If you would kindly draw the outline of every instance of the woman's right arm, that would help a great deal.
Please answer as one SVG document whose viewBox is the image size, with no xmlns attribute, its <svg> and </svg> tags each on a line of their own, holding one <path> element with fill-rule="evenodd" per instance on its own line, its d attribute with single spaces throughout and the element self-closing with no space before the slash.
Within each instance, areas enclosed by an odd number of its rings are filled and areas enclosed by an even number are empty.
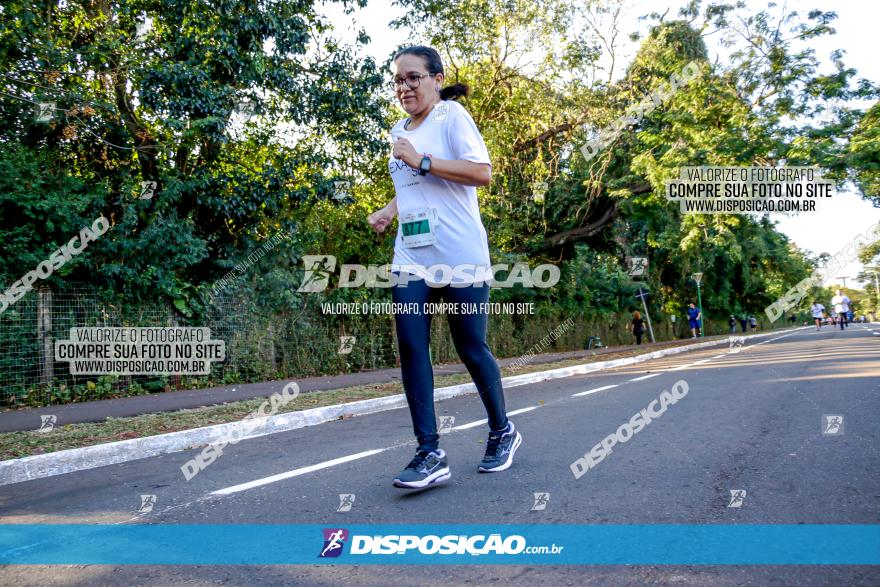
<svg viewBox="0 0 880 587">
<path fill-rule="evenodd" d="M 390 226 L 394 218 L 398 213 L 396 198 L 396 195 L 386 206 L 368 216 L 368 222 L 376 232 L 382 233 L 388 226 Z"/>
</svg>

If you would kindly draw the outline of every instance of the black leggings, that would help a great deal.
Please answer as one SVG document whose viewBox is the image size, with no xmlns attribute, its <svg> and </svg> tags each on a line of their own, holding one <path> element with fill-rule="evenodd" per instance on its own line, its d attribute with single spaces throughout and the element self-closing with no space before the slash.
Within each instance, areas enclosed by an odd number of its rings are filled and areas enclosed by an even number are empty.
<svg viewBox="0 0 880 587">
<path fill-rule="evenodd" d="M 448 303 L 483 305 L 488 302 L 490 286 L 485 283 L 478 286 L 458 287 L 446 286 L 434 288 L 427 285 L 423 279 L 410 278 L 405 287 L 392 286 L 392 301 L 397 304 L 417 304 L 418 313 L 396 313 L 395 318 L 403 384 L 412 419 L 414 432 L 421 450 L 432 451 L 438 448 L 439 438 L 434 407 L 434 389 L 433 370 L 429 353 L 431 314 L 423 312 L 424 305 L 436 303 L 441 299 Z M 457 353 L 472 377 L 486 410 L 490 429 L 496 431 L 506 429 L 507 421 L 500 369 L 486 342 L 488 311 L 476 314 L 446 313 L 450 330 Z"/>
</svg>

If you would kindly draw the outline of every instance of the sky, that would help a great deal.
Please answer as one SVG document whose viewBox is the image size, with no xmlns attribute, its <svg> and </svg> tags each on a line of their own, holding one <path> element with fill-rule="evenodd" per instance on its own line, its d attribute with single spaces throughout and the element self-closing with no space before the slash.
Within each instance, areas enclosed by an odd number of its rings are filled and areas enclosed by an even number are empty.
<svg viewBox="0 0 880 587">
<path fill-rule="evenodd" d="M 777 228 L 801 248 L 815 255 L 825 252 L 833 255 L 841 250 L 859 234 L 864 234 L 869 227 L 880 222 L 880 210 L 861 198 L 853 189 L 835 192 L 832 198 L 818 202 L 816 211 L 792 216 L 772 214 L 771 218 L 778 222 Z M 838 34 L 810 41 L 820 60 L 830 64 L 829 54 L 836 49 L 845 49 L 844 63 L 858 71 L 858 76 L 880 83 L 880 62 L 877 58 L 876 42 L 870 42 L 876 35 L 876 24 L 880 19 L 880 3 L 845 0 L 790 0 L 784 3 L 787 10 L 796 10 L 803 14 L 814 8 L 837 11 L 838 19 L 832 23 Z M 337 4 L 326 5 L 323 12 L 330 18 L 338 34 L 351 43 L 359 28 L 364 28 L 372 41 L 364 50 L 379 63 L 383 63 L 397 46 L 407 40 L 406 32 L 389 29 L 387 22 L 403 14 L 402 8 L 391 5 L 391 0 L 369 0 L 368 5 L 348 17 Z M 670 8 L 667 20 L 673 19 L 685 1 L 667 2 L 631 0 L 621 27 L 624 38 L 632 31 L 644 31 L 646 25 L 638 21 L 638 16 L 656 11 L 661 13 Z M 851 287 L 863 266 L 857 260 L 826 280 L 826 286 L 843 282 L 835 277 L 848 276 L 846 284 Z M 637 49 L 637 44 L 622 44 L 618 58 L 625 61 L 616 68 L 621 73 Z M 747 4 L 752 12 L 769 7 L 767 2 L 749 0 Z M 706 42 L 713 57 L 719 49 L 711 36 Z M 781 4 L 772 10 L 779 12 Z"/>
</svg>

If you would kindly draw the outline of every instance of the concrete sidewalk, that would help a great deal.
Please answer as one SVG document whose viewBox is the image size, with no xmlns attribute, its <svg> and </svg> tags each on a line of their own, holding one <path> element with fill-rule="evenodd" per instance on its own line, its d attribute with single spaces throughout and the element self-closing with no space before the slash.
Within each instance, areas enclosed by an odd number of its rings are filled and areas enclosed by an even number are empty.
<svg viewBox="0 0 880 587">
<path fill-rule="evenodd" d="M 147 395 L 7 411 L 0 413 L 0 432 L 36 430 L 41 426 L 41 415 L 56 415 L 55 426 L 87 422 L 99 422 L 109 418 L 131 417 L 144 414 L 166 412 L 210 406 L 257 398 L 265 398 L 282 390 L 285 384 L 295 380 L 302 393 L 307 393 L 400 381 L 400 368 L 391 368 L 336 375 L 232 385 L 207 388 L 156 393 Z M 622 346 L 536 355 L 527 365 L 536 365 L 574 359 L 598 357 L 612 353 L 631 352 L 635 350 L 645 352 L 704 341 L 723 340 L 726 336 L 715 336 L 702 339 L 683 339 L 650 344 Z M 434 376 L 467 373 L 465 365 L 458 363 L 434 366 Z M 498 360 L 500 366 L 505 367 L 516 361 L 518 357 Z"/>
</svg>

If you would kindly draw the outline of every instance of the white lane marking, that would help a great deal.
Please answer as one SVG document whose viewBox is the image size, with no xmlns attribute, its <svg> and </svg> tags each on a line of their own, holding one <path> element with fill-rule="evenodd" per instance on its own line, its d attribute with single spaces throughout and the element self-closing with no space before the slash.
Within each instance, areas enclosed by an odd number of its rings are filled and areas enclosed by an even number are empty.
<svg viewBox="0 0 880 587">
<path fill-rule="evenodd" d="M 533 406 L 525 408 L 509 412 L 506 414 L 509 416 L 515 415 L 531 411 L 537 409 L 538 406 Z"/>
<path fill-rule="evenodd" d="M 667 371 L 673 371 L 682 370 L 690 367 L 694 365 L 696 363 L 689 363 L 691 364 L 680 365 L 680 366 L 667 369 Z"/>
<path fill-rule="evenodd" d="M 571 397 L 577 397 L 587 395 L 598 392 L 617 387 L 617 384 L 611 384 L 613 385 L 608 385 L 578 393 L 572 395 Z"/>
<path fill-rule="evenodd" d="M 708 359 L 701 360 L 693 363 L 693 365 L 698 365 L 706 363 L 712 360 L 711 358 L 706 358 Z"/>
<path fill-rule="evenodd" d="M 654 373 L 650 374 L 635 378 L 628 380 L 630 382 L 640 381 L 655 377 L 661 374 L 659 373 Z"/>
<path fill-rule="evenodd" d="M 480 420 L 452 427 L 451 430 L 462 430 L 471 428 L 483 425 L 488 423 L 488 419 L 482 419 Z M 525 408 L 521 409 L 512 411 L 507 413 L 508 416 L 511 416 L 531 411 L 537 409 L 538 405 Z"/>
<path fill-rule="evenodd" d="M 717 355 L 711 358 L 713 359 L 717 359 L 722 358 L 726 356 L 726 354 L 720 354 L 722 355 Z"/>
<path fill-rule="evenodd" d="M 286 479 L 298 476 L 362 458 L 368 457 L 382 452 L 389 449 L 375 449 L 346 456 L 282 473 L 225 488 L 211 492 L 210 495 L 227 495 L 250 489 Z"/>
<path fill-rule="evenodd" d="M 488 419 L 483 419 L 477 421 L 457 426 L 453 427 L 452 430 L 461 430 L 476 427 L 488 423 Z"/>
</svg>

